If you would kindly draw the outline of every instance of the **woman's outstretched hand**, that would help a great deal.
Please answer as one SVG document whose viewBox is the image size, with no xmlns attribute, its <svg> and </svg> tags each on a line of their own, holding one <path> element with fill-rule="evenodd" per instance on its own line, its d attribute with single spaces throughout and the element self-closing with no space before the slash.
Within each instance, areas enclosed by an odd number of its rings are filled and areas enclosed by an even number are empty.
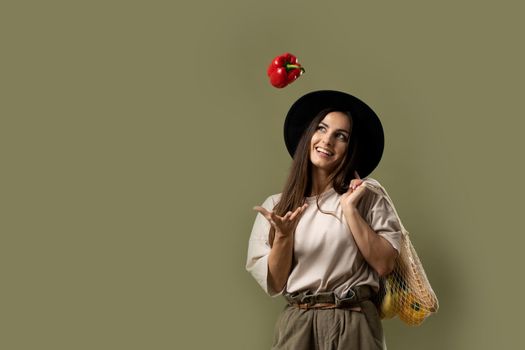
<svg viewBox="0 0 525 350">
<path fill-rule="evenodd" d="M 278 215 L 272 211 L 270 211 L 263 207 L 257 206 L 252 208 L 264 216 L 269 222 L 274 230 L 279 233 L 286 236 L 292 234 L 301 216 L 306 209 L 308 205 L 306 202 L 305 204 L 297 208 L 293 212 L 289 211 L 283 216 Z"/>
<path fill-rule="evenodd" d="M 340 201 L 343 208 L 350 208 L 355 209 L 359 201 L 365 193 L 367 189 L 363 181 L 358 174 L 356 170 L 355 172 L 356 179 L 351 180 L 351 182 L 349 186 L 348 191 L 341 196 Z"/>
<path fill-rule="evenodd" d="M 274 211 L 270 211 L 263 207 L 257 206 L 253 208 L 267 219 L 271 226 L 268 235 L 268 242 L 271 250 L 268 256 L 268 285 L 275 291 L 282 291 L 285 287 L 291 270 L 294 244 L 294 231 L 301 216 L 309 204 L 305 204 L 295 209 L 293 212 L 289 211 L 283 216 L 277 215 Z"/>
</svg>

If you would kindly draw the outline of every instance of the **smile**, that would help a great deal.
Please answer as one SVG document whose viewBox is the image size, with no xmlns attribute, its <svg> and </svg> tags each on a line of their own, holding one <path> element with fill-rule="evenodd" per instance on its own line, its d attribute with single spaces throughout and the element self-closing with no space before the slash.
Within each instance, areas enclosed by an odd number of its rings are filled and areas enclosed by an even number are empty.
<svg viewBox="0 0 525 350">
<path fill-rule="evenodd" d="M 320 147 L 316 147 L 315 149 L 317 152 L 327 156 L 332 156 L 333 154 L 334 153 L 324 148 Z"/>
</svg>

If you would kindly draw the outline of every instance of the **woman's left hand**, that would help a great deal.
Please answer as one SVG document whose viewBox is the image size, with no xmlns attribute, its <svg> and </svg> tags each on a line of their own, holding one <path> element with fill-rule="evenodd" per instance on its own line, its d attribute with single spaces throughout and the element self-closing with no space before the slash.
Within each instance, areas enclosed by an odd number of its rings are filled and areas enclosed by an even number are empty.
<svg viewBox="0 0 525 350">
<path fill-rule="evenodd" d="M 356 208 L 359 201 L 365 193 L 367 189 L 365 184 L 364 186 L 364 181 L 360 178 L 357 172 L 355 172 L 356 179 L 352 179 L 347 192 L 343 194 L 340 199 L 340 202 L 343 208 L 354 209 Z"/>
</svg>

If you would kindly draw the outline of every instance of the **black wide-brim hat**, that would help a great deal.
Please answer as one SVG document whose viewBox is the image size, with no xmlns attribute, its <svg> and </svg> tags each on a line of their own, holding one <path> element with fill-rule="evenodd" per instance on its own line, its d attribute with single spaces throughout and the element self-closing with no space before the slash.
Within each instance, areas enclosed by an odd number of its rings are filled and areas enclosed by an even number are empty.
<svg viewBox="0 0 525 350">
<path fill-rule="evenodd" d="M 289 153 L 293 157 L 301 137 L 313 119 L 323 110 L 329 108 L 350 112 L 354 125 L 351 136 L 354 135 L 354 131 L 358 133 L 359 145 L 357 150 L 360 154 L 358 156 L 359 161 L 356 165 L 356 169 L 360 177 L 364 178 L 370 174 L 377 166 L 381 159 L 384 147 L 384 135 L 382 125 L 377 115 L 369 106 L 359 99 L 349 94 L 343 92 L 331 90 L 320 90 L 311 92 L 299 98 L 291 107 L 286 117 L 284 125 L 284 137 L 286 146 Z M 353 178 L 353 174 L 347 174 L 347 178 Z"/>
</svg>

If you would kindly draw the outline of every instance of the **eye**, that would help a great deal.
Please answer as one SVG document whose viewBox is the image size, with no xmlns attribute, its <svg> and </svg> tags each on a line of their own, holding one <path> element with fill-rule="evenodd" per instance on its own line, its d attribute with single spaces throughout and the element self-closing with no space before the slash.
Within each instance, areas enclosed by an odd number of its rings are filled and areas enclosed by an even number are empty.
<svg viewBox="0 0 525 350">
<path fill-rule="evenodd" d="M 322 132 L 326 131 L 326 128 L 324 126 L 320 125 L 315 129 L 318 131 L 324 131 Z"/>
<path fill-rule="evenodd" d="M 343 141 L 347 141 L 348 139 L 346 135 L 347 134 L 342 133 L 338 133 L 337 132 L 336 137 L 339 139 Z"/>
</svg>

